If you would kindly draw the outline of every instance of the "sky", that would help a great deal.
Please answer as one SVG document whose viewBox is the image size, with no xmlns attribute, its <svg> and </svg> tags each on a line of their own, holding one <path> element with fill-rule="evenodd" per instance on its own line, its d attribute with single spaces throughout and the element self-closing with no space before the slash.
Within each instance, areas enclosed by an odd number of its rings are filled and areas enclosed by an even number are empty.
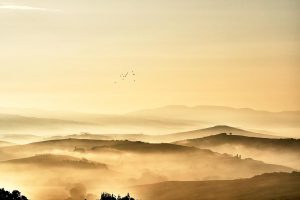
<svg viewBox="0 0 300 200">
<path fill-rule="evenodd" d="M 107 113 L 122 113 L 134 110 L 169 105 L 215 105 L 237 107 L 247 107 L 262 110 L 276 111 L 289 110 L 300 110 L 300 32 L 300 1 L 294 0 L 185 0 L 147 1 L 137 0 L 7 0 L 0 3 L 0 107 L 17 107 Z M 136 75 L 122 80 L 120 74 L 133 71 Z"/>
</svg>

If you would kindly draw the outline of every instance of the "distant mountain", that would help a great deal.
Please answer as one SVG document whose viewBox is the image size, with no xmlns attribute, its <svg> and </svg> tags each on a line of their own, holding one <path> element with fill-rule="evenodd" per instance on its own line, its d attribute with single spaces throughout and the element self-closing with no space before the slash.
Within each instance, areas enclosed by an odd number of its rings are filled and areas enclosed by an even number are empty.
<svg viewBox="0 0 300 200">
<path fill-rule="evenodd" d="M 54 112 L 39 112 L 36 114 L 30 114 L 28 113 L 25 115 L 5 113 L 0 115 L 0 134 L 10 133 L 25 134 L 38 132 L 45 133 L 45 132 L 49 135 L 53 135 L 57 133 L 62 134 L 69 134 L 75 131 L 78 132 L 83 131 L 100 131 L 108 133 L 117 133 L 121 131 L 124 133 L 140 133 L 142 132 L 147 133 L 154 132 L 158 133 L 167 132 L 178 130 L 188 130 L 192 128 L 198 127 L 199 123 L 192 120 L 185 120 L 169 119 L 161 117 L 150 118 L 144 117 L 137 117 L 126 115 L 92 114 L 88 113 L 66 112 L 68 113 Z"/>
<path fill-rule="evenodd" d="M 260 200 L 279 200 L 283 199 L 290 200 L 295 200 L 300 199 L 300 173 L 294 172 L 292 173 L 277 173 L 265 174 L 246 179 L 231 180 L 209 181 L 172 181 L 146 185 L 136 186 L 130 189 L 136 197 L 145 200 L 163 200 L 167 199 L 178 200 L 186 199 L 209 200 L 231 200 L 235 199 L 244 200 L 251 200 L 255 199 Z"/>
<path fill-rule="evenodd" d="M 270 163 L 282 164 L 299 169 L 300 169 L 300 139 L 282 139 L 268 138 L 248 137 L 241 135 L 235 135 L 241 133 L 237 132 L 231 132 L 234 134 L 231 135 L 227 133 L 219 134 L 201 138 L 185 140 L 180 141 L 176 142 L 176 144 L 200 148 L 205 149 L 210 149 L 219 153 L 240 154 L 244 157 L 249 157 L 264 161 Z"/>
<path fill-rule="evenodd" d="M 138 117 L 149 117 L 147 118 L 163 117 L 167 119 L 175 119 L 179 120 L 181 119 L 198 121 L 202 126 L 212 126 L 222 124 L 226 124 L 230 126 L 241 127 L 248 127 L 252 129 L 257 129 L 268 130 L 286 134 L 293 137 L 299 137 L 298 133 L 300 129 L 300 111 L 295 111 L 273 112 L 255 110 L 247 108 L 236 108 L 217 106 L 198 106 L 192 107 L 177 105 L 173 105 L 154 109 L 142 110 L 130 113 L 127 115 Z"/>
<path fill-rule="evenodd" d="M 19 143 L 24 143 L 36 141 L 37 140 L 31 140 L 32 138 L 28 140 L 19 140 L 22 135 L 28 135 L 37 133 L 41 134 L 42 133 L 50 133 L 59 131 L 70 128 L 70 127 L 80 129 L 78 128 L 94 126 L 94 124 L 72 120 L 57 119 L 51 118 L 46 118 L 27 116 L 7 114 L 0 114 L 0 139 L 3 139 L 3 137 L 10 137 L 8 141 Z"/>
<path fill-rule="evenodd" d="M 298 134 L 300 130 L 300 111 L 293 111 L 275 112 L 261 111 L 245 108 L 240 109 L 220 106 L 197 106 L 193 107 L 183 106 L 167 106 L 159 108 L 144 110 L 123 114 L 95 114 L 91 113 L 46 111 L 27 109 L 9 109 L 1 108 L 2 114 L 0 114 L 0 133 L 20 133 L 21 130 L 23 134 L 36 133 L 40 134 L 45 132 L 49 135 L 53 135 L 57 133 L 61 135 L 72 134 L 74 131 L 79 132 L 83 131 L 88 132 L 99 132 L 109 134 L 127 133 L 142 134 L 162 134 L 185 131 L 223 124 L 234 127 L 246 127 L 250 130 L 266 130 L 274 133 L 274 135 L 293 137 L 300 137 Z"/>
<path fill-rule="evenodd" d="M 300 111 L 288 111 L 274 112 L 257 110 L 249 108 L 235 108 L 223 106 L 217 106 L 201 105 L 192 107 L 181 105 L 170 105 L 168 106 L 160 107 L 158 108 L 141 110 L 133 112 L 127 113 L 128 115 L 141 116 L 163 116 L 167 118 L 177 118 L 192 119 L 196 119 L 200 117 L 205 117 L 209 118 L 213 117 L 214 120 L 216 116 L 217 117 L 222 117 L 221 113 L 222 114 L 226 114 L 228 115 L 223 117 L 228 118 L 235 118 L 237 114 L 244 116 L 252 117 L 257 116 L 268 116 L 266 115 L 273 116 L 285 116 L 287 120 L 298 121 L 300 118 L 295 119 L 295 117 L 299 117 Z M 217 115 L 214 117 L 209 114 L 215 114 Z M 203 116 L 207 114 L 209 116 Z"/>
<path fill-rule="evenodd" d="M 88 125 L 88 124 L 92 125 L 91 123 L 87 123 L 73 120 L 67 120 L 51 118 L 45 118 L 31 117 L 18 115 L 4 114 L 0 114 L 0 119 L 1 119 L 0 123 L 0 127 L 3 128 L 18 128 L 20 125 L 23 129 L 25 128 L 29 128 L 33 126 L 36 126 L 41 127 L 46 126 L 49 128 L 48 126 L 54 128 L 54 126 L 62 126 L 68 124 L 76 125 L 77 124 L 83 124 Z"/>
<path fill-rule="evenodd" d="M 40 154 L 42 155 L 37 155 L 30 157 L 5 161 L 0 162 L 0 164 L 19 165 L 29 165 L 33 166 L 50 167 L 67 167 L 83 169 L 107 169 L 106 165 L 101 163 L 93 162 L 83 158 L 81 159 L 75 157 L 63 155 L 45 154 Z"/>
<path fill-rule="evenodd" d="M 67 139 L 72 138 L 77 139 L 81 139 L 104 140 L 128 140 L 132 141 L 153 142 L 174 142 L 180 140 L 198 138 L 221 133 L 230 133 L 248 136 L 254 137 L 277 138 L 279 137 L 276 136 L 248 131 L 228 126 L 223 125 L 221 126 L 216 126 L 207 128 L 184 132 L 170 134 L 158 135 L 135 134 L 97 134 L 85 133 L 77 134 L 62 136 L 54 136 L 46 139 L 48 140 L 59 139 Z"/>
</svg>

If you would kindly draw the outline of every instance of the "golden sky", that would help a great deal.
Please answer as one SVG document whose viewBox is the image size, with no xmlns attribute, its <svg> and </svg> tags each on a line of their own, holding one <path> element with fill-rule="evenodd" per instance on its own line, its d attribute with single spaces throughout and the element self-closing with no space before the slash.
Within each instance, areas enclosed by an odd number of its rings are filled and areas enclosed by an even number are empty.
<svg viewBox="0 0 300 200">
<path fill-rule="evenodd" d="M 12 1 L 0 2 L 0 106 L 5 107 L 28 107 L 61 110 L 71 110 L 108 113 L 120 113 L 138 109 L 174 104 L 191 105 L 218 105 L 259 109 L 275 111 L 286 110 L 300 110 L 300 56 L 300 26 L 299 17 L 300 1 L 296 0 L 185 0 L 166 0 L 162 1 L 126 0 L 33 0 Z M 136 73 L 136 83 L 132 78 L 122 81 L 119 75 L 132 70 Z"/>
</svg>

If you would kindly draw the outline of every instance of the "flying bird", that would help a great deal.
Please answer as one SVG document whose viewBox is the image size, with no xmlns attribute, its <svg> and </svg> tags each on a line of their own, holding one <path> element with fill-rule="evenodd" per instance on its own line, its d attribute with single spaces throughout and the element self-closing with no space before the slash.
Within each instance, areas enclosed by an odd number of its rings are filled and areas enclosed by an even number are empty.
<svg viewBox="0 0 300 200">
<path fill-rule="evenodd" d="M 122 79 L 123 82 L 124 80 L 130 78 L 132 75 L 132 77 L 137 75 L 135 74 L 134 70 L 131 70 L 131 74 L 130 71 L 128 71 L 125 73 L 121 73 L 119 77 Z M 135 81 L 136 83 L 136 79 L 134 78 L 132 78 L 134 83 Z M 115 84 L 118 82 L 116 81 L 113 83 Z"/>
</svg>

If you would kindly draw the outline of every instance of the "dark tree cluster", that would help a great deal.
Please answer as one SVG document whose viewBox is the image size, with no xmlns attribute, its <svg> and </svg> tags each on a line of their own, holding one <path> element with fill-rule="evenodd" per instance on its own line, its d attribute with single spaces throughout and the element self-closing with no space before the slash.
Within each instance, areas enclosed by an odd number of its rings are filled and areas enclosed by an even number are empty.
<svg viewBox="0 0 300 200">
<path fill-rule="evenodd" d="M 101 196 L 100 200 L 136 200 L 133 198 L 129 196 L 131 195 L 127 194 L 126 196 L 122 197 L 120 196 L 116 197 L 115 195 L 107 193 L 102 193 Z"/>
<path fill-rule="evenodd" d="M 0 188 L 0 199 L 3 200 L 28 200 L 25 196 L 21 195 L 21 193 L 19 191 L 15 190 L 11 192 L 7 191 L 2 188 L 1 190 Z"/>
</svg>

